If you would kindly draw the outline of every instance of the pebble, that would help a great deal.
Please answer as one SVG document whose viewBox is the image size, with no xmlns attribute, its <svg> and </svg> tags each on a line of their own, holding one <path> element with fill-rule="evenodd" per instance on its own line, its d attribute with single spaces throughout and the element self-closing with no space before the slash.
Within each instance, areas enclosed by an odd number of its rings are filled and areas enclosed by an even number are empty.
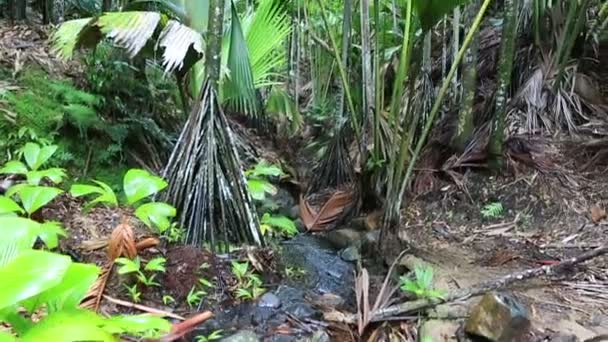
<svg viewBox="0 0 608 342">
<path fill-rule="evenodd" d="M 267 292 L 259 299 L 258 306 L 264 308 L 271 308 L 275 309 L 280 307 L 281 305 L 281 301 L 275 294 L 268 292 Z"/>
</svg>

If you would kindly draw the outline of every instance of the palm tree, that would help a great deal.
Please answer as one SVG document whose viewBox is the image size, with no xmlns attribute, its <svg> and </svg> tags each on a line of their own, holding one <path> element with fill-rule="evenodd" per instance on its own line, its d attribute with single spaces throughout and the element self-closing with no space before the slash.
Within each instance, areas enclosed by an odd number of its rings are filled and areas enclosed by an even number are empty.
<svg viewBox="0 0 608 342">
<path fill-rule="evenodd" d="M 199 245 L 209 241 L 212 248 L 221 247 L 219 240 L 263 245 L 258 220 L 246 184 L 236 147 L 235 139 L 221 106 L 229 105 L 255 114 L 259 109 L 258 89 L 275 83 L 272 72 L 284 59 L 282 43 L 292 28 L 279 0 L 263 0 L 255 12 L 248 12 L 241 21 L 232 2 L 230 7 L 231 23 L 229 30 L 223 30 L 224 0 L 211 0 L 207 9 L 200 6 L 200 0 L 182 2 L 183 15 L 165 21 L 162 13 L 139 11 L 106 13 L 98 17 L 74 20 L 64 23 L 55 34 L 55 48 L 62 56 L 70 57 L 76 47 L 96 45 L 103 36 L 111 38 L 118 45 L 125 48 L 132 57 L 144 51 L 148 41 L 155 41 L 154 47 L 162 53 L 162 64 L 167 72 L 176 71 L 180 76 L 190 72 L 190 85 L 202 84 L 195 95 L 196 100 L 164 171 L 170 185 L 165 197 L 180 210 L 180 223 L 187 228 L 186 242 Z M 205 29 L 208 33 L 204 42 L 202 33 Z M 206 28 L 200 23 L 208 23 Z"/>
<path fill-rule="evenodd" d="M 489 151 L 493 167 L 497 169 L 501 167 L 502 160 L 505 124 L 507 109 L 506 107 L 509 88 L 511 83 L 511 79 L 517 34 L 519 6 L 519 0 L 505 0 L 504 5 L 504 13 L 503 32 L 501 42 L 500 56 L 498 68 L 498 87 L 496 93 L 496 99 L 494 111 L 494 118 L 492 128 L 492 134 L 489 145 Z"/>
</svg>

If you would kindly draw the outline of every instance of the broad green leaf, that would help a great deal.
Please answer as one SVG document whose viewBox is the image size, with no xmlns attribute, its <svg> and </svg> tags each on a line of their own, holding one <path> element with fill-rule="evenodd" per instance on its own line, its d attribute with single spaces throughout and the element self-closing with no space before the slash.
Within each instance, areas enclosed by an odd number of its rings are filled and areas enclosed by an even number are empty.
<svg viewBox="0 0 608 342">
<path fill-rule="evenodd" d="M 171 330 L 171 324 L 166 320 L 162 318 L 149 315 L 125 315 L 123 316 L 118 316 L 112 317 L 104 321 L 103 325 L 103 329 L 114 334 L 124 333 L 125 334 L 138 335 L 142 334 L 149 338 L 157 338 L 161 335 Z"/>
<path fill-rule="evenodd" d="M 273 195 L 277 193 L 278 189 L 269 182 L 265 180 L 259 179 L 248 179 L 247 182 L 248 188 L 253 199 L 258 200 L 264 200 L 266 193 Z"/>
<path fill-rule="evenodd" d="M 86 295 L 89 289 L 96 280 L 101 270 L 97 266 L 90 264 L 76 263 L 72 263 L 65 273 L 61 281 L 58 285 L 51 288 L 40 294 L 25 301 L 23 305 L 31 312 L 45 303 L 49 312 L 56 312 L 65 309 L 76 309 L 82 300 Z"/>
<path fill-rule="evenodd" d="M 29 184 L 24 183 L 20 183 L 12 186 L 6 191 L 5 196 L 8 197 L 12 197 L 24 188 L 30 186 Z"/>
<path fill-rule="evenodd" d="M 22 208 L 15 202 L 11 199 L 7 197 L 3 196 L 0 196 L 0 213 L 22 213 L 24 212 Z"/>
<path fill-rule="evenodd" d="M 22 204 L 27 213 L 31 215 L 33 213 L 44 206 L 52 201 L 55 197 L 64 192 L 60 189 L 51 187 L 39 186 L 29 186 L 21 188 L 18 194 L 20 198 Z"/>
<path fill-rule="evenodd" d="M 98 194 L 98 196 L 87 205 L 87 207 L 91 206 L 97 203 L 103 203 L 114 206 L 118 205 L 118 201 L 114 192 L 108 185 L 102 182 L 98 181 L 93 181 L 98 184 L 98 186 L 81 184 L 75 184 L 71 187 L 70 192 L 72 196 L 77 197 L 85 196 L 89 195 Z"/>
<path fill-rule="evenodd" d="M 160 202 L 153 202 L 144 204 L 138 207 L 135 212 L 136 217 L 137 217 L 149 227 L 151 228 L 154 226 L 162 233 L 168 229 L 171 225 L 170 218 L 175 217 L 176 213 L 176 209 L 172 206 L 168 204 Z"/>
<path fill-rule="evenodd" d="M 266 213 L 262 216 L 261 223 L 275 228 L 280 232 L 289 237 L 295 236 L 298 232 L 297 228 L 294 222 L 290 218 L 283 216 L 273 216 L 268 213 Z"/>
<path fill-rule="evenodd" d="M 42 179 L 46 178 L 50 180 L 53 184 L 57 184 L 61 183 L 66 176 L 65 170 L 58 168 L 49 168 L 51 169 L 36 171 L 29 171 L 26 175 L 28 184 L 33 185 L 38 185 Z"/>
<path fill-rule="evenodd" d="M 15 337 L 10 334 L 6 332 L 0 331 L 0 342 L 15 342 L 17 341 Z"/>
<path fill-rule="evenodd" d="M 59 284 L 71 263 L 70 257 L 38 250 L 29 250 L 22 252 L 0 270 L 0 305 L 0 309 L 13 305 L 21 301 L 41 293 L 54 286 Z"/>
<path fill-rule="evenodd" d="M 118 270 L 119 275 L 120 274 L 126 274 L 136 272 L 137 272 L 141 269 L 140 261 L 139 257 L 137 257 L 133 260 L 126 258 L 117 258 L 114 263 L 121 265 L 121 266 Z"/>
<path fill-rule="evenodd" d="M 85 341 L 110 342 L 116 342 L 120 341 L 109 332 L 100 327 L 104 323 L 104 319 L 91 311 L 83 310 L 64 310 L 49 315 L 36 325 L 21 338 L 21 342 L 38 342 L 43 341 L 62 342 Z"/>
<path fill-rule="evenodd" d="M 26 174 L 28 171 L 27 167 L 22 162 L 18 161 L 8 161 L 0 170 L 0 174 Z"/>
<path fill-rule="evenodd" d="M 59 222 L 48 221 L 40 225 L 39 230 L 39 235 L 40 239 L 44 242 L 48 249 L 53 249 L 58 247 L 58 237 L 63 235 L 63 237 L 67 236 L 65 231 Z"/>
<path fill-rule="evenodd" d="M 24 334 L 33 327 L 34 323 L 31 319 L 26 318 L 20 313 L 21 309 L 22 309 L 20 305 L 14 305 L 0 310 L 0 321 L 4 322 L 10 325 L 13 332 L 20 336 Z"/>
<path fill-rule="evenodd" d="M 150 271 L 165 272 L 166 270 L 164 266 L 166 259 L 161 257 L 157 257 L 149 261 L 146 265 L 144 269 L 147 271 Z"/>
<path fill-rule="evenodd" d="M 277 165 L 272 165 L 265 161 L 261 161 L 252 169 L 246 171 L 245 174 L 247 176 L 260 177 L 267 176 L 265 177 L 272 176 L 280 176 L 284 174 L 280 167 L 276 166 Z"/>
<path fill-rule="evenodd" d="M 412 0 L 421 22 L 422 27 L 425 31 L 430 29 L 447 14 L 449 13 L 457 6 L 464 5 L 471 0 Z"/>
<path fill-rule="evenodd" d="M 16 257 L 20 253 L 25 250 L 29 250 L 34 244 L 40 231 L 40 224 L 30 219 L 18 217 L 0 217 L 0 235 L 3 239 L 0 239 L 0 268 L 6 265 Z"/>
<path fill-rule="evenodd" d="M 32 143 L 27 143 L 23 149 L 23 153 L 27 164 L 32 171 L 37 171 L 40 166 L 50 159 L 57 149 L 57 145 L 48 145 L 41 148 L 38 144 Z"/>
<path fill-rule="evenodd" d="M 155 176 L 144 170 L 138 169 L 131 169 L 125 175 L 123 184 L 128 203 L 132 204 L 139 201 L 164 189 L 167 185 L 166 181 L 161 178 L 162 177 Z"/>
</svg>

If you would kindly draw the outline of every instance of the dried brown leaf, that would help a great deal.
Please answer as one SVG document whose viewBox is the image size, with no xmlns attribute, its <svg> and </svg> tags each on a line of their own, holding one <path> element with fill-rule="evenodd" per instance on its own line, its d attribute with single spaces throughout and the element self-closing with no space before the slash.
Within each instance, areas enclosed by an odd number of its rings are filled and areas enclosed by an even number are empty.
<svg viewBox="0 0 608 342">
<path fill-rule="evenodd" d="M 136 249 L 139 253 L 140 252 L 144 250 L 158 246 L 160 244 L 160 240 L 156 238 L 150 237 L 148 237 L 136 243 Z"/>
<path fill-rule="evenodd" d="M 84 298 L 81 302 L 80 307 L 82 308 L 89 309 L 94 311 L 98 311 L 106 286 L 112 272 L 113 266 L 113 262 L 111 261 L 103 267 L 101 275 L 98 278 L 92 285 L 88 292 Z"/>
<path fill-rule="evenodd" d="M 159 339 L 160 342 L 168 342 L 175 341 L 181 338 L 193 330 L 199 325 L 213 317 L 213 314 L 209 311 L 205 311 L 207 312 L 200 313 L 185 320 L 181 322 L 174 324 L 172 328 L 170 333 Z"/>
<path fill-rule="evenodd" d="M 353 204 L 354 198 L 352 191 L 344 191 L 340 190 L 333 193 L 332 195 L 325 203 L 318 212 L 311 208 L 307 201 L 301 197 L 300 202 L 300 213 L 303 223 L 309 231 L 318 231 L 322 230 L 322 226 L 326 225 L 334 221 L 344 212 L 346 208 Z"/>
<path fill-rule="evenodd" d="M 132 259 L 137 256 L 137 248 L 135 242 L 135 235 L 133 229 L 129 223 L 126 216 L 117 227 L 113 230 L 108 246 L 108 259 L 113 262 L 116 259 L 122 256 Z"/>
</svg>

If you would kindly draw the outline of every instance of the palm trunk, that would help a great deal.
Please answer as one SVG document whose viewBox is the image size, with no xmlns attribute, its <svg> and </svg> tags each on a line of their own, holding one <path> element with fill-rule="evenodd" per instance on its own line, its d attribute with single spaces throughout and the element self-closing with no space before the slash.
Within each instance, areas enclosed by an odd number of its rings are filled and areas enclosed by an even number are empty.
<svg viewBox="0 0 608 342">
<path fill-rule="evenodd" d="M 112 0 L 103 0 L 102 5 L 102 11 L 104 12 L 108 12 L 112 10 Z"/>
<path fill-rule="evenodd" d="M 464 57 L 464 63 L 462 79 L 463 85 L 463 101 L 459 113 L 457 131 L 454 144 L 458 151 L 463 151 L 472 134 L 474 126 L 474 116 L 473 109 L 477 85 L 477 69 L 479 42 L 479 35 L 477 32 L 472 40 L 471 45 Z M 474 0 L 468 7 L 466 13 L 466 24 L 470 25 L 473 21 L 480 7 L 480 0 Z"/>
<path fill-rule="evenodd" d="M 206 66 L 206 75 L 213 88 L 217 91 L 219 79 L 221 63 L 221 43 L 223 35 L 224 2 L 223 0 L 209 0 L 209 14 L 206 55 L 205 68 Z"/>
<path fill-rule="evenodd" d="M 352 4 L 352 0 L 345 0 L 344 3 L 343 16 L 342 39 L 342 53 L 341 57 L 344 68 L 348 70 L 349 66 L 348 61 L 348 55 L 350 47 L 351 37 Z M 339 110 L 337 113 L 341 118 L 344 114 L 346 101 L 345 94 L 345 85 L 342 83 L 340 83 L 339 94 Z M 337 125 L 340 120 L 336 120 Z"/>
<path fill-rule="evenodd" d="M 514 55 L 515 51 L 517 35 L 517 17 L 519 6 L 519 0 L 505 0 L 504 5 L 504 16 L 503 29 L 498 70 L 498 85 L 496 93 L 496 99 L 494 111 L 494 118 L 492 128 L 492 135 L 489 144 L 489 152 L 491 160 L 490 164 L 493 169 L 500 169 L 502 166 L 502 160 L 504 137 L 504 133 L 507 110 L 508 93 L 511 82 Z"/>
<path fill-rule="evenodd" d="M 361 154 L 361 169 L 364 170 L 367 160 L 368 155 L 367 146 L 368 136 L 371 126 L 371 115 L 374 102 L 374 81 L 372 71 L 371 44 L 370 21 L 370 9 L 369 0 L 361 0 L 360 5 L 361 35 L 362 61 L 362 69 L 363 87 L 362 92 L 363 98 L 362 125 Z"/>
</svg>

